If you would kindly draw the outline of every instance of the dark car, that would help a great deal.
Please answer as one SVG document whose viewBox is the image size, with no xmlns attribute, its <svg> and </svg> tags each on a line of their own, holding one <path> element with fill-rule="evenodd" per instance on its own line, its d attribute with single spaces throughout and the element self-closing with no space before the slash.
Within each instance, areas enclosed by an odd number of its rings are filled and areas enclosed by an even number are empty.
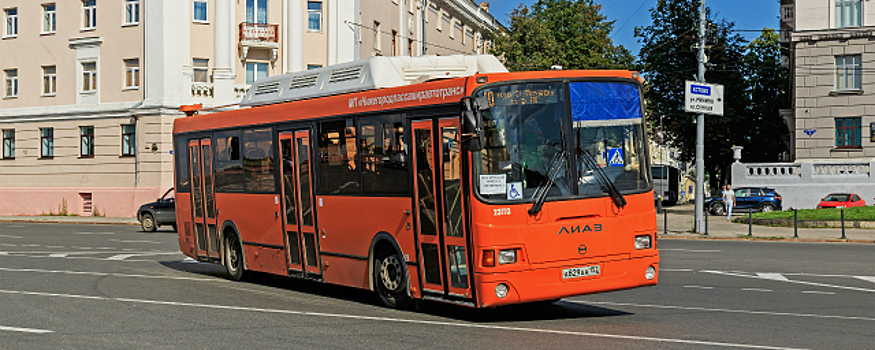
<svg viewBox="0 0 875 350">
<path fill-rule="evenodd" d="M 164 226 L 169 225 L 176 231 L 175 201 L 173 197 L 167 198 L 175 188 L 170 188 L 163 196 L 156 201 L 144 204 L 140 207 L 137 214 L 137 218 L 141 225 L 143 231 L 150 232 L 156 231 L 159 226 Z"/>
<path fill-rule="evenodd" d="M 735 199 L 733 210 L 741 209 L 766 212 L 777 210 L 782 210 L 781 203 L 783 198 L 774 189 L 759 187 L 742 187 L 734 189 Z M 710 197 L 705 199 L 705 207 L 712 215 L 722 215 L 726 212 L 722 197 Z"/>
</svg>

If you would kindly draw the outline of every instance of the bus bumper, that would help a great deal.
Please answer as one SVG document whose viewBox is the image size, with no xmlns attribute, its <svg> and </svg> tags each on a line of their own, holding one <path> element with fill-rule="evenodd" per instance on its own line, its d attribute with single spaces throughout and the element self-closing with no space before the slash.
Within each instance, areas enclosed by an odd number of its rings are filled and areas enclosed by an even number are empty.
<svg viewBox="0 0 875 350">
<path fill-rule="evenodd" d="M 579 295 L 605 292 L 647 286 L 657 285 L 659 270 L 659 255 L 652 255 L 618 259 L 614 260 L 565 262 L 561 264 L 552 264 L 548 267 L 532 266 L 530 270 L 499 273 L 483 273 L 475 276 L 478 287 L 478 307 L 493 307 L 503 305 L 556 299 Z M 563 270 L 599 264 L 600 270 L 598 275 L 572 278 L 563 278 Z M 506 289 L 506 295 L 499 297 Z M 651 274 L 646 273 L 651 266 Z"/>
</svg>

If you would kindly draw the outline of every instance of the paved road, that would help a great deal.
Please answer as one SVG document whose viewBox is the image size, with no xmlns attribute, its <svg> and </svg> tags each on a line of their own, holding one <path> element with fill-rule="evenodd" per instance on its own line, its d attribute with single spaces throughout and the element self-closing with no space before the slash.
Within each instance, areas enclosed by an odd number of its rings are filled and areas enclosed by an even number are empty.
<svg viewBox="0 0 875 350">
<path fill-rule="evenodd" d="M 367 291 L 267 276 L 243 283 L 227 281 L 220 266 L 187 261 L 177 250 L 176 236 L 171 232 L 142 233 L 134 226 L 0 223 L 0 349 L 235 348 L 354 349 L 477 348 L 589 349 L 810 348 L 849 349 L 872 348 L 875 339 L 875 251 L 870 244 L 841 243 L 759 242 L 716 240 L 659 240 L 662 257 L 660 284 L 656 287 L 569 298 L 551 305 L 527 305 L 487 310 L 476 310 L 440 304 L 425 304 L 418 312 L 386 309 Z"/>
</svg>

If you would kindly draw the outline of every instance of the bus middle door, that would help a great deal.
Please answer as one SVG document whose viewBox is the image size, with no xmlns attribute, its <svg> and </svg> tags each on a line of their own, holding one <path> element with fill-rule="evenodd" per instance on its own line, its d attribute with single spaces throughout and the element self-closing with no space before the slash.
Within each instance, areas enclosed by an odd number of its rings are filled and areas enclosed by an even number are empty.
<svg viewBox="0 0 875 350">
<path fill-rule="evenodd" d="M 217 232 L 217 224 L 214 186 L 211 139 L 207 138 L 189 140 L 189 157 L 192 183 L 193 209 L 192 213 L 195 231 L 196 249 L 197 255 L 212 258 L 219 258 L 219 244 Z"/>
<path fill-rule="evenodd" d="M 298 271 L 306 275 L 321 275 L 317 246 L 318 240 L 314 219 L 313 183 L 310 170 L 310 146 L 308 129 L 289 132 L 283 132 L 279 134 L 282 169 L 283 210 L 284 214 L 284 228 L 286 239 L 289 271 Z"/>
<path fill-rule="evenodd" d="M 420 245 L 420 271 L 423 291 L 461 298 L 473 298 L 468 263 L 467 237 L 463 224 L 463 206 L 461 184 L 461 133 L 458 120 L 454 118 L 412 122 L 414 149 L 415 192 L 417 223 L 417 233 Z"/>
</svg>

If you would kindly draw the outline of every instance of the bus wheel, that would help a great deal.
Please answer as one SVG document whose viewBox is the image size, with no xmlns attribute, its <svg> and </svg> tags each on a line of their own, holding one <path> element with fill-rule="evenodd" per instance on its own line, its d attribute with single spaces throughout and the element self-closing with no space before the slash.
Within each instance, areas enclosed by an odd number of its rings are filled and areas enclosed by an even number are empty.
<svg viewBox="0 0 875 350">
<path fill-rule="evenodd" d="M 224 251 L 226 271 L 231 279 L 239 282 L 243 276 L 243 255 L 241 246 L 239 241 L 234 234 L 227 234 L 225 240 Z"/>
<path fill-rule="evenodd" d="M 393 251 L 389 252 L 384 251 L 375 258 L 374 276 L 376 291 L 382 302 L 387 306 L 398 309 L 408 309 L 412 303 L 412 299 L 406 294 L 407 281 L 405 272 L 400 255 Z"/>
</svg>

